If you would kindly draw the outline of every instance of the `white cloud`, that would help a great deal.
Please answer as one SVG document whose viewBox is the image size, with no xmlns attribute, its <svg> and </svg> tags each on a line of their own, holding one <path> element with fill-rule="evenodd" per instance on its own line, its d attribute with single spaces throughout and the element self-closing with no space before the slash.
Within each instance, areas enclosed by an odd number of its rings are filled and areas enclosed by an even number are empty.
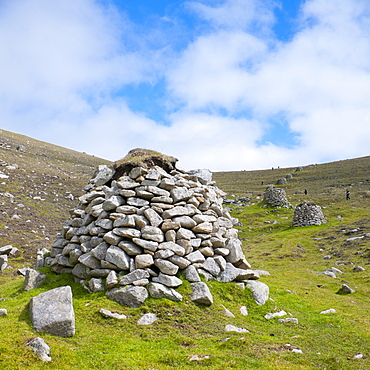
<svg viewBox="0 0 370 370">
<path fill-rule="evenodd" d="M 277 5 L 271 0 L 261 2 L 260 0 L 228 0 L 219 2 L 208 1 L 209 6 L 202 2 L 190 1 L 186 4 L 202 18 L 214 25 L 216 28 L 221 27 L 225 27 L 231 29 L 249 29 L 253 28 L 256 32 L 260 33 L 268 30 L 275 20 L 272 10 L 272 8 Z"/>
<path fill-rule="evenodd" d="M 364 1 L 356 2 L 340 0 L 334 3 L 318 0 L 311 0 L 304 3 L 302 10 L 301 28 L 291 41 L 284 43 L 275 40 L 275 45 L 271 48 L 271 39 L 253 36 L 246 31 L 224 31 L 216 30 L 199 38 L 185 50 L 179 62 L 169 76 L 170 85 L 175 95 L 183 100 L 190 109 L 207 109 L 211 106 L 223 107 L 235 113 L 245 110 L 254 113 L 255 119 L 259 119 L 262 125 L 276 114 L 283 113 L 288 120 L 288 129 L 300 136 L 294 151 L 269 145 L 259 147 L 256 142 L 249 146 L 268 162 L 280 157 L 286 163 L 292 163 L 291 157 L 307 162 L 317 162 L 367 154 L 364 137 L 370 138 L 368 126 L 370 90 L 370 28 L 369 15 L 370 5 Z M 217 7 L 213 12 L 202 5 L 198 6 L 209 19 L 222 19 Z"/>
<path fill-rule="evenodd" d="M 370 11 L 370 4 L 365 0 L 338 0 L 334 2 L 311 0 L 303 1 L 297 32 L 289 41 L 281 42 L 273 37 L 272 28 L 275 21 L 273 10 L 277 3 L 258 0 L 192 1 L 185 4 L 204 21 L 196 34 L 181 51 L 177 48 L 181 22 L 171 13 L 154 25 L 171 18 L 174 32 L 166 38 L 165 29 L 148 29 L 148 39 L 141 39 L 145 33 L 144 24 L 139 26 L 132 23 L 126 15 L 118 12 L 114 7 L 106 8 L 97 0 L 62 1 L 34 0 L 5 0 L 0 5 L 0 49 L 6 52 L 0 60 L 0 116 L 3 128 L 113 160 L 120 159 L 133 147 L 145 147 L 178 157 L 183 168 L 207 167 L 213 170 L 233 170 L 291 166 L 366 155 L 370 136 Z M 157 123 L 146 115 L 144 103 L 141 111 L 132 112 L 127 101 L 115 93 L 129 85 L 149 83 L 155 86 L 160 79 L 165 80 L 167 92 L 153 99 L 167 100 L 163 116 L 167 118 L 167 126 Z M 285 116 L 287 129 L 299 137 L 294 146 L 284 147 L 274 144 L 274 140 L 265 143 L 272 117 Z"/>
</svg>

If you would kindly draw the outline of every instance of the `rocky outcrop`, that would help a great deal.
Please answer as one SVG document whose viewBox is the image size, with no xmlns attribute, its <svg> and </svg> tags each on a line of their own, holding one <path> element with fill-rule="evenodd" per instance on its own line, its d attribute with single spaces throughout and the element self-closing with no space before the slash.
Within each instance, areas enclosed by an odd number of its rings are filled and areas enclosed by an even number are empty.
<svg viewBox="0 0 370 370">
<path fill-rule="evenodd" d="M 232 227 L 236 222 L 222 206 L 225 193 L 216 187 L 209 170 L 197 170 L 187 173 L 175 168 L 175 159 L 168 157 L 160 159 L 158 155 L 154 157 L 133 156 L 132 152 L 128 162 L 121 161 L 111 169 L 101 165 L 85 188 L 86 193 L 80 197 L 78 206 L 70 211 L 71 218 L 64 224 L 62 231 L 53 244 L 50 253 L 51 258 L 48 262 L 56 273 L 70 273 L 90 291 L 105 289 L 108 297 L 120 303 L 135 307 L 140 306 L 149 295 L 155 298 L 167 298 L 177 302 L 183 298 L 176 290 L 186 279 L 192 283 L 200 283 L 200 275 L 223 282 L 246 281 L 259 278 L 259 274 L 252 270 L 243 253 L 237 230 Z M 213 300 L 207 296 L 202 300 L 208 304 Z"/>
<path fill-rule="evenodd" d="M 283 189 L 279 188 L 276 188 L 272 186 L 268 186 L 265 191 L 263 200 L 267 202 L 270 205 L 274 207 L 284 207 L 288 208 L 292 207 L 287 198 L 286 193 Z"/>
<path fill-rule="evenodd" d="M 327 222 L 320 206 L 317 205 L 312 202 L 304 202 L 296 206 L 294 213 L 292 225 L 294 227 L 301 227 L 315 225 L 320 225 Z"/>
</svg>

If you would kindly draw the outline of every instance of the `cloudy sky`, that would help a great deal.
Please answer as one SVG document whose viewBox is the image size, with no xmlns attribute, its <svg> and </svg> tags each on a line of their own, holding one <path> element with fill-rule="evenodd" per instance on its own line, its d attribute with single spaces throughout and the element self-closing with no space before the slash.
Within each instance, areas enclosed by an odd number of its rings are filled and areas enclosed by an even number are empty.
<svg viewBox="0 0 370 370">
<path fill-rule="evenodd" d="M 174 0 L 0 0 L 0 128 L 111 160 L 121 159 L 131 149 L 138 147 L 152 149 L 178 158 L 180 167 L 185 169 L 208 168 L 214 171 L 245 170 L 302 165 L 369 155 L 370 129 L 370 2 L 366 0 L 207 0 L 182 1 Z"/>
</svg>

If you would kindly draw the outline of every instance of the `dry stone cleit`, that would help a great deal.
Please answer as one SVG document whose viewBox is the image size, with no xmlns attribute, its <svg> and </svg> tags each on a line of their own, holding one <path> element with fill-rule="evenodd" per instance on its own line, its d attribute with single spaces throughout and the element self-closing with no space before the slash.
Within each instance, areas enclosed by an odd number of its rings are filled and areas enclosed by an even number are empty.
<svg viewBox="0 0 370 370">
<path fill-rule="evenodd" d="M 213 300 L 211 295 L 200 281 L 200 274 L 207 280 L 217 280 L 221 282 L 245 282 L 259 278 L 259 274 L 252 270 L 243 253 L 237 230 L 233 227 L 237 223 L 223 207 L 224 192 L 217 188 L 209 170 L 197 170 L 187 173 L 176 168 L 176 159 L 140 149 L 129 152 L 127 158 L 117 162 L 113 167 L 99 166 L 85 189 L 86 193 L 79 197 L 79 203 L 75 209 L 70 211 L 70 219 L 65 222 L 59 235 L 52 245 L 48 263 L 56 273 L 69 272 L 91 292 L 105 290 L 108 298 L 131 307 L 139 307 L 149 295 L 154 298 L 165 298 L 177 301 L 183 299 L 176 290 L 182 283 L 181 277 L 192 284 L 194 302 L 211 304 Z"/>
</svg>

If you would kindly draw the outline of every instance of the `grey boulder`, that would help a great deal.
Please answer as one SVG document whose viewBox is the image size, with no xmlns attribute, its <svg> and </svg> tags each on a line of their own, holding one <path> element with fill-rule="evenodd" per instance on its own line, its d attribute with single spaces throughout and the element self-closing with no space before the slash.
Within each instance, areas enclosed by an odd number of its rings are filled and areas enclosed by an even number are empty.
<svg viewBox="0 0 370 370">
<path fill-rule="evenodd" d="M 206 283 L 202 282 L 194 282 L 196 283 L 191 283 L 191 290 L 192 288 L 191 296 L 191 300 L 194 302 L 203 304 L 207 305 L 211 305 L 213 302 L 213 298 L 211 293 Z"/>
<path fill-rule="evenodd" d="M 145 287 L 139 286 L 122 286 L 124 287 L 115 288 L 107 292 L 106 295 L 108 298 L 120 304 L 126 305 L 132 308 L 137 308 L 141 306 L 148 297 L 148 292 Z"/>
<path fill-rule="evenodd" d="M 33 325 L 36 332 L 42 332 L 61 337 L 72 337 L 75 333 L 75 317 L 72 302 L 72 291 L 70 286 L 62 286 L 64 287 L 59 287 L 38 295 L 30 300 L 30 314 Z"/>
</svg>

